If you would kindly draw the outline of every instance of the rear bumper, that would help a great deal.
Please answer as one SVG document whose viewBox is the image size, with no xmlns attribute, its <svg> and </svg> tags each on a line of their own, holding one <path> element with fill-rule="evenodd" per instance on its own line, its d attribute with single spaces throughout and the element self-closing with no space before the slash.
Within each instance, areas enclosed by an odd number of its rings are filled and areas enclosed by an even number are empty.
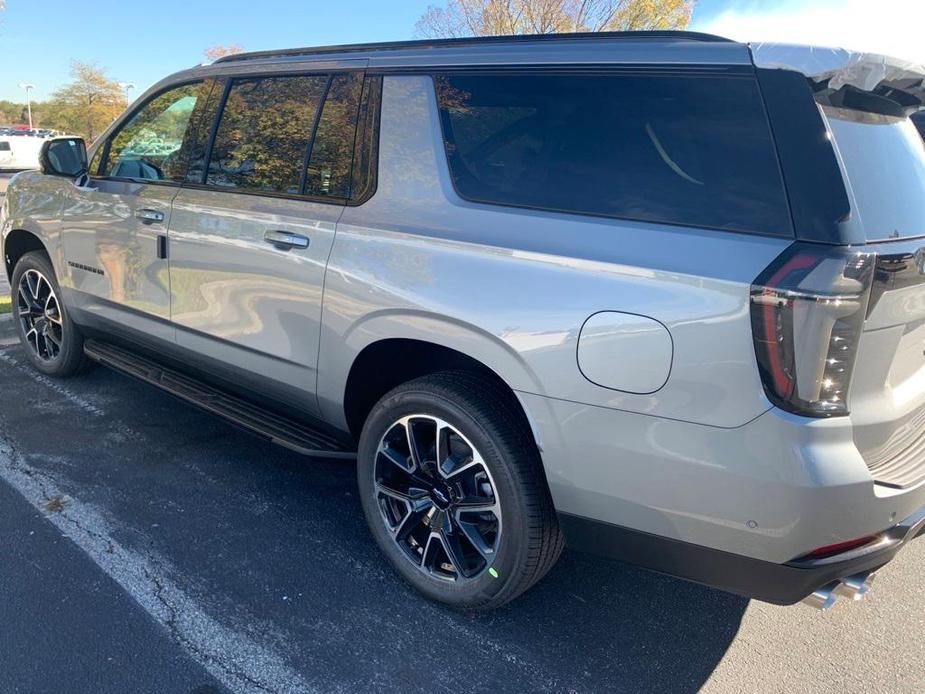
<svg viewBox="0 0 925 694">
<path fill-rule="evenodd" d="M 797 561 L 779 564 L 689 543 L 561 512 L 559 518 L 568 546 L 574 549 L 621 560 L 666 574 L 765 602 L 786 605 L 797 603 L 818 589 L 844 577 L 878 569 L 890 561 L 905 544 L 925 533 L 925 506 L 907 518 L 882 533 L 879 540 L 866 546 L 828 558 Z"/>
</svg>

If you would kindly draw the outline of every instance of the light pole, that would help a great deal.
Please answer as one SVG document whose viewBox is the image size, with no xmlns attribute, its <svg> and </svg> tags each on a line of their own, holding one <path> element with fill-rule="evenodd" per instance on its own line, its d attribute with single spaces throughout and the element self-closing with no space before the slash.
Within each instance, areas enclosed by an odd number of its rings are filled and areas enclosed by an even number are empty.
<svg viewBox="0 0 925 694">
<path fill-rule="evenodd" d="M 26 83 L 20 83 L 19 87 L 25 90 L 26 94 L 27 109 L 28 115 L 28 121 L 29 129 L 32 130 L 33 128 L 33 122 L 32 117 L 31 104 L 30 91 L 36 87 L 32 84 Z"/>
<path fill-rule="evenodd" d="M 124 90 L 125 94 L 126 102 L 131 103 L 130 101 L 129 92 L 137 87 L 134 83 L 120 83 L 120 87 Z"/>
</svg>

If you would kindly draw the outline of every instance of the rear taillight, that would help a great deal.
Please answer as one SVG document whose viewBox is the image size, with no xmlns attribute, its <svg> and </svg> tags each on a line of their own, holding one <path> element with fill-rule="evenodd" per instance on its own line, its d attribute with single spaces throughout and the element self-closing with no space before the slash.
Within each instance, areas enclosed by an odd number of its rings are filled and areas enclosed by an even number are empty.
<svg viewBox="0 0 925 694">
<path fill-rule="evenodd" d="M 873 535 L 821 547 L 814 550 L 799 558 L 800 559 L 816 559 L 825 558 L 845 553 L 858 548 L 863 547 L 879 539 L 880 535 Z"/>
<path fill-rule="evenodd" d="M 774 404 L 788 411 L 807 416 L 822 417 L 849 414 L 847 397 L 870 294 L 876 255 L 845 247 L 831 247 L 797 243 L 790 247 L 757 279 L 751 290 L 751 313 L 753 334 L 759 369 L 767 396 Z"/>
</svg>

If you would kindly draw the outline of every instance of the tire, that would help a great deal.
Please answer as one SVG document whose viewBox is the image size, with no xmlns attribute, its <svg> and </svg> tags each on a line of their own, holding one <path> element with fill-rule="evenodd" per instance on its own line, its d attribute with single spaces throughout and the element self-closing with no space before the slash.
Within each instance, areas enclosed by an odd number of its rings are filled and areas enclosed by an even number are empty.
<svg viewBox="0 0 925 694">
<path fill-rule="evenodd" d="M 11 284 L 12 308 L 21 344 L 34 367 L 45 375 L 64 378 L 75 375 L 84 368 L 86 361 L 83 350 L 83 339 L 61 300 L 61 293 L 52 264 L 45 252 L 33 251 L 22 256 L 15 266 Z"/>
<path fill-rule="evenodd" d="M 489 610 L 513 600 L 541 579 L 556 563 L 564 544 L 537 448 L 516 401 L 507 390 L 489 378 L 470 372 L 443 372 L 412 380 L 391 390 L 374 406 L 363 428 L 358 453 L 358 485 L 364 513 L 377 544 L 400 575 L 425 596 L 458 609 Z M 418 455 L 413 457 L 407 431 L 411 430 Z M 436 456 L 438 431 L 441 454 Z"/>
</svg>

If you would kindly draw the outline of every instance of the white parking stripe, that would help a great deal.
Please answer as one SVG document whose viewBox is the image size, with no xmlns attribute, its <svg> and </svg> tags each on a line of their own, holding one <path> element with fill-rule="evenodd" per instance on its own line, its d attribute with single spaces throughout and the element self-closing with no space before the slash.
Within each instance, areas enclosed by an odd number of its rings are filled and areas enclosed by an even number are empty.
<svg viewBox="0 0 925 694">
<path fill-rule="evenodd" d="M 187 592 L 171 578 L 174 572 L 167 561 L 153 553 L 141 553 L 123 546 L 113 538 L 110 524 L 101 511 L 77 499 L 64 496 L 55 479 L 46 473 L 27 464 L 8 441 L 0 440 L 0 477 L 16 490 L 65 535 L 84 551 L 106 574 L 114 580 L 155 620 L 168 630 L 173 638 L 196 661 L 224 685 L 234 692 L 311 692 L 311 688 L 285 661 L 283 657 L 246 635 L 229 628 L 207 614 Z"/>
</svg>

